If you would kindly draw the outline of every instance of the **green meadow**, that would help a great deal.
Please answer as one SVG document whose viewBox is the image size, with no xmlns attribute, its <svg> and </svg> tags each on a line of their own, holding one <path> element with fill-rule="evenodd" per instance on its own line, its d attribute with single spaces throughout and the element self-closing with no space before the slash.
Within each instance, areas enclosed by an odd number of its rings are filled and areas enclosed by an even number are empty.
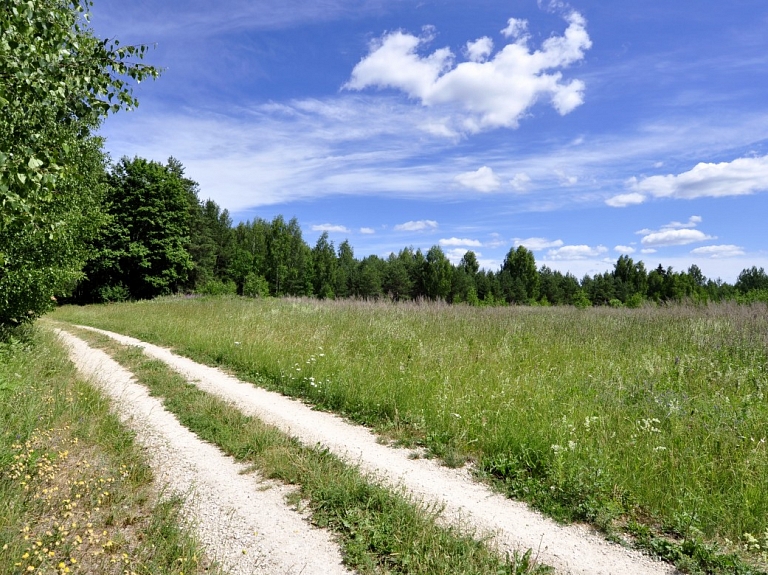
<svg viewBox="0 0 768 575">
<path fill-rule="evenodd" d="M 454 465 L 471 464 L 480 477 L 562 521 L 587 521 L 615 538 L 631 535 L 636 543 L 680 564 L 679 557 L 692 556 L 705 568 L 716 552 L 735 552 L 756 564 L 765 564 L 768 540 L 768 313 L 765 304 L 650 307 L 638 309 L 539 307 L 476 308 L 431 304 L 206 297 L 161 299 L 134 303 L 61 308 L 52 315 L 54 319 L 104 328 L 175 348 L 178 352 L 208 364 L 221 365 L 246 380 L 291 395 L 375 428 L 383 437 Z"/>
</svg>

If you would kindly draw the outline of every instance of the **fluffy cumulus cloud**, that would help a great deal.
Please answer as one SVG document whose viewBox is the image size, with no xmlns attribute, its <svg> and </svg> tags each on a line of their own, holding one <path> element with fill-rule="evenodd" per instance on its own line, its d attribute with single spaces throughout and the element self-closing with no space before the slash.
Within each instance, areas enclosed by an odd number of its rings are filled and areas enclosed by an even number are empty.
<svg viewBox="0 0 768 575">
<path fill-rule="evenodd" d="M 477 240 L 452 237 L 447 239 L 440 239 L 438 243 L 442 246 L 453 247 L 459 246 L 474 247 L 482 247 L 482 243 Z"/>
<path fill-rule="evenodd" d="M 643 229 L 638 231 L 637 234 L 643 235 L 641 242 L 644 246 L 652 248 L 660 247 L 685 245 L 715 239 L 716 237 L 710 236 L 695 228 L 703 219 L 699 216 L 691 216 L 686 223 L 674 221 L 663 226 L 658 230 Z"/>
<path fill-rule="evenodd" d="M 528 25 L 527 21 L 522 19 L 510 18 L 507 25 L 501 32 L 505 37 L 514 39 L 516 40 L 527 36 L 527 31 Z"/>
<path fill-rule="evenodd" d="M 618 245 L 614 247 L 614 251 L 627 255 L 632 254 L 636 251 L 635 248 L 634 248 L 630 246 Z"/>
<path fill-rule="evenodd" d="M 326 223 L 327 224 L 314 225 L 311 227 L 312 231 L 329 232 L 345 233 L 349 233 L 350 231 L 348 228 L 342 225 L 337 225 Z"/>
<path fill-rule="evenodd" d="M 576 79 L 565 81 L 561 70 L 583 59 L 592 44 L 586 29 L 586 20 L 577 12 L 571 12 L 567 17 L 568 26 L 562 36 L 551 36 L 537 49 L 530 48 L 525 21 L 512 19 L 501 33 L 511 41 L 494 53 L 492 40 L 485 36 L 466 44 L 466 61 L 456 63 L 456 57 L 449 48 L 440 48 L 429 54 L 422 54 L 423 48 L 433 40 L 435 34 L 428 27 L 420 37 L 401 31 L 390 32 L 371 44 L 369 53 L 357 64 L 344 88 L 357 91 L 372 87 L 397 89 L 426 106 L 449 106 L 460 110 L 459 128 L 467 133 L 502 127 L 516 128 L 521 117 L 540 99 L 547 98 L 559 114 L 566 115 L 584 102 L 584 81 Z"/>
<path fill-rule="evenodd" d="M 606 200 L 606 204 L 612 207 L 625 207 L 631 205 L 635 205 L 643 203 L 646 197 L 642 194 L 633 192 L 632 193 L 622 194 L 614 196 Z"/>
<path fill-rule="evenodd" d="M 711 245 L 693 249 L 690 254 L 708 256 L 715 259 L 732 257 L 744 255 L 745 253 L 742 247 L 734 245 Z"/>
<path fill-rule="evenodd" d="M 487 166 L 483 166 L 476 171 L 463 173 L 457 176 L 455 180 L 464 187 L 481 192 L 490 192 L 498 189 L 501 185 L 501 179 Z"/>
<path fill-rule="evenodd" d="M 693 199 L 704 197 L 719 197 L 745 195 L 768 190 L 768 156 L 739 158 L 731 162 L 711 163 L 699 163 L 690 170 L 679 174 L 660 175 L 643 178 L 632 178 L 628 183 L 632 193 L 618 195 L 608 199 L 606 203 L 611 206 L 618 207 L 641 203 L 652 197 L 657 198 Z"/>
<path fill-rule="evenodd" d="M 371 234 L 375 234 L 375 230 L 372 228 L 367 227 L 363 227 L 358 231 L 362 234 L 371 235 Z"/>
<path fill-rule="evenodd" d="M 536 237 L 532 237 L 527 239 L 515 238 L 513 240 L 514 246 L 517 247 L 523 246 L 532 251 L 538 251 L 551 248 L 558 248 L 563 246 L 563 241 L 558 239 L 558 240 L 551 241 L 546 238 Z"/>
<path fill-rule="evenodd" d="M 600 245 L 593 247 L 586 245 L 566 245 L 556 249 L 552 249 L 547 252 L 547 258 L 553 260 L 577 260 L 586 259 L 592 257 L 596 257 L 606 253 L 609 250 L 604 246 Z"/>
<path fill-rule="evenodd" d="M 493 41 L 488 37 L 483 37 L 473 42 L 467 42 L 466 48 L 467 58 L 473 62 L 484 62 L 493 50 Z"/>
<path fill-rule="evenodd" d="M 395 231 L 417 231 L 432 230 L 438 228 L 438 222 L 431 220 L 421 220 L 417 221 L 411 221 L 396 225 L 394 228 Z"/>
<path fill-rule="evenodd" d="M 526 173 L 522 172 L 520 173 L 516 173 L 513 177 L 509 182 L 509 183 L 515 191 L 522 192 L 528 191 L 530 187 L 531 182 L 531 178 Z"/>
</svg>

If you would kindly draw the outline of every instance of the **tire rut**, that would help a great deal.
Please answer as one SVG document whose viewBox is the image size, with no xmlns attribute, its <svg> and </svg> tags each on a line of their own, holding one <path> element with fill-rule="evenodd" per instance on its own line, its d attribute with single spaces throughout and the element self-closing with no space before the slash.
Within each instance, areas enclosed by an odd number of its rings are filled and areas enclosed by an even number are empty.
<svg viewBox="0 0 768 575">
<path fill-rule="evenodd" d="M 286 504 L 285 497 L 291 488 L 264 481 L 255 473 L 243 474 L 246 467 L 199 438 L 179 423 L 147 389 L 136 382 L 132 374 L 103 351 L 92 348 L 82 340 L 58 328 L 57 333 L 69 351 L 70 357 L 80 372 L 99 387 L 112 401 L 114 413 L 136 433 L 136 441 L 146 449 L 149 462 L 162 492 L 182 497 L 182 514 L 201 542 L 210 558 L 220 563 L 229 575 L 281 575 L 285 574 L 350 575 L 350 571 L 343 566 L 341 553 L 328 532 L 311 526 L 305 518 Z"/>
<path fill-rule="evenodd" d="M 410 459 L 408 450 L 381 445 L 369 429 L 350 423 L 335 415 L 314 410 L 303 403 L 239 380 L 216 368 L 204 366 L 161 347 L 119 334 L 85 326 L 77 326 L 105 335 L 125 345 L 141 347 L 148 356 L 162 361 L 203 390 L 236 405 L 243 413 L 254 416 L 293 436 L 306 445 L 322 445 L 348 463 L 355 465 L 380 483 L 393 487 L 402 487 L 417 500 L 444 509 L 440 519 L 448 524 L 457 525 L 485 537 L 503 553 L 523 552 L 532 548 L 541 563 L 554 567 L 558 573 L 580 575 L 658 575 L 679 573 L 675 568 L 639 552 L 607 541 L 591 528 L 579 525 L 563 526 L 530 509 L 526 504 L 508 499 L 472 479 L 469 471 L 448 469 L 433 460 Z"/>
</svg>

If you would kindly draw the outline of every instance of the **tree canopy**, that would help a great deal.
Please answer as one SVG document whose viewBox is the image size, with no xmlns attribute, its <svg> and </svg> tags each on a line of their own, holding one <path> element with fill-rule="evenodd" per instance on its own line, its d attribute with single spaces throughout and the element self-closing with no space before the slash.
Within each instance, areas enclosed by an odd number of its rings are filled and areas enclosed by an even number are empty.
<svg viewBox="0 0 768 575">
<path fill-rule="evenodd" d="M 146 50 L 146 46 L 120 46 L 117 40 L 110 41 L 97 39 L 88 27 L 87 14 L 91 2 L 75 0 L 3 0 L 0 12 L 0 326 L 21 323 L 37 316 L 51 307 L 53 294 L 68 292 L 81 276 L 81 268 L 88 254 L 90 241 L 98 230 L 101 220 L 99 207 L 105 187 L 104 174 L 105 160 L 100 139 L 92 135 L 105 116 L 122 108 L 130 109 L 138 104 L 131 91 L 130 82 L 158 76 L 158 69 L 139 63 Z"/>
</svg>

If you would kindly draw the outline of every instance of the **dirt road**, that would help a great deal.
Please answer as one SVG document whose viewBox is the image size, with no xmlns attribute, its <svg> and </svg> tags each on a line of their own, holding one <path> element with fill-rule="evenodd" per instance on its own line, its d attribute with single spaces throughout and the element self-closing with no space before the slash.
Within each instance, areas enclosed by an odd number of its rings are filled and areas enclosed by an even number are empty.
<svg viewBox="0 0 768 575">
<path fill-rule="evenodd" d="M 637 552 L 606 541 L 590 529 L 582 526 L 562 526 L 531 510 L 524 504 L 507 499 L 473 480 L 467 470 L 453 470 L 444 467 L 434 460 L 410 459 L 408 450 L 391 448 L 377 443 L 375 435 L 365 428 L 348 422 L 329 413 L 314 411 L 303 403 L 240 381 L 218 369 L 201 365 L 166 349 L 125 336 L 95 329 L 123 344 L 141 347 L 148 356 L 161 360 L 200 388 L 233 404 L 243 411 L 277 427 L 308 445 L 321 444 L 349 463 L 357 466 L 384 484 L 403 487 L 417 499 L 444 508 L 442 520 L 448 523 L 461 525 L 488 535 L 501 552 L 523 551 L 532 548 L 542 563 L 553 566 L 559 573 L 621 575 L 655 575 L 676 573 L 673 568 Z M 88 354 L 84 349 L 74 358 L 79 365 L 87 360 Z"/>
</svg>

